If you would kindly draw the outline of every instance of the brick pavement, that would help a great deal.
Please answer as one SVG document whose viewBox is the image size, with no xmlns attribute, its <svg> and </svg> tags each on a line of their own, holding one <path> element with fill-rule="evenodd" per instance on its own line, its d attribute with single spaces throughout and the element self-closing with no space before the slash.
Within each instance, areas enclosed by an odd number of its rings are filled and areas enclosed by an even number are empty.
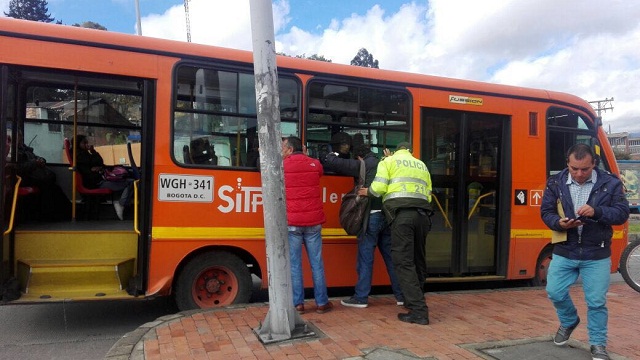
<svg viewBox="0 0 640 360">
<path fill-rule="evenodd" d="M 268 310 L 268 304 L 253 304 L 232 308 L 187 312 L 165 318 L 139 329 L 137 343 L 135 337 L 118 350 L 118 344 L 109 352 L 108 359 L 144 359 L 148 360 L 185 359 L 275 359 L 301 360 L 362 358 L 373 349 L 380 348 L 394 350 L 403 349 L 419 358 L 454 359 L 483 359 L 481 355 L 462 346 L 468 344 L 525 340 L 546 337 L 550 340 L 558 325 L 553 307 L 546 297 L 545 289 L 537 288 L 506 289 L 437 293 L 427 293 L 427 301 L 430 309 L 430 325 L 423 326 L 397 321 L 397 314 L 405 309 L 396 306 L 393 296 L 374 296 L 370 298 L 369 307 L 364 309 L 347 308 L 339 304 L 339 299 L 331 299 L 335 306 L 333 311 L 323 314 L 315 314 L 312 300 L 306 302 L 307 312 L 301 317 L 321 331 L 321 336 L 266 345 L 262 344 L 253 331 L 264 319 Z M 640 295 L 624 283 L 614 283 L 608 295 L 609 317 L 609 352 L 631 359 L 640 359 L 640 313 L 635 307 L 640 301 Z M 572 287 L 571 293 L 582 319 L 586 320 L 586 310 L 580 285 Z M 588 345 L 585 320 L 573 333 L 572 340 Z"/>
</svg>

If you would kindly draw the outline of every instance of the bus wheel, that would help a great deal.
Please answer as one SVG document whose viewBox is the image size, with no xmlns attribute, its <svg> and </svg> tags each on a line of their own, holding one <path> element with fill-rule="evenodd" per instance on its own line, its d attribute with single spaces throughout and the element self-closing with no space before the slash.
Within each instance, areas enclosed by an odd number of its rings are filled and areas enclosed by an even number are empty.
<svg viewBox="0 0 640 360">
<path fill-rule="evenodd" d="M 249 270 L 244 262 L 235 255 L 227 252 L 208 252 L 197 256 L 186 265 L 178 277 L 175 289 L 175 297 L 177 306 L 181 310 L 201 309 L 225 306 L 230 304 L 245 303 L 249 301 L 252 290 L 252 282 Z"/>
<path fill-rule="evenodd" d="M 619 270 L 626 283 L 636 291 L 640 292 L 640 240 L 636 240 L 629 243 L 624 250 L 621 257 Z"/>
<path fill-rule="evenodd" d="M 552 257 L 553 247 L 546 247 L 541 253 L 536 263 L 535 276 L 532 281 L 532 286 L 546 286 L 547 282 L 547 274 L 548 270 Z"/>
</svg>

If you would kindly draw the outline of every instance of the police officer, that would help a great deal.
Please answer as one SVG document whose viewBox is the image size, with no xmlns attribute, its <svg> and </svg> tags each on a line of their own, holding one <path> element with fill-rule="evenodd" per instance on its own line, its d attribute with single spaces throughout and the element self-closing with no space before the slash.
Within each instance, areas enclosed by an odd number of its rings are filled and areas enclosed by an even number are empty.
<svg viewBox="0 0 640 360">
<path fill-rule="evenodd" d="M 404 306 L 409 309 L 409 313 L 399 313 L 398 317 L 400 321 L 425 325 L 429 324 L 428 313 L 428 308 L 425 301 L 422 286 L 426 277 L 426 269 L 425 248 L 426 238 L 431 226 L 430 215 L 432 214 L 431 201 L 432 184 L 430 174 L 425 164 L 411 155 L 409 142 L 402 142 L 397 145 L 397 150 L 391 155 L 385 148 L 385 155 L 390 155 L 379 163 L 375 178 L 368 189 L 369 194 L 376 197 L 382 197 L 384 211 L 388 221 L 391 225 L 391 235 L 392 239 L 391 254 L 394 266 L 405 300 Z M 366 195 L 366 188 L 359 194 Z"/>
</svg>

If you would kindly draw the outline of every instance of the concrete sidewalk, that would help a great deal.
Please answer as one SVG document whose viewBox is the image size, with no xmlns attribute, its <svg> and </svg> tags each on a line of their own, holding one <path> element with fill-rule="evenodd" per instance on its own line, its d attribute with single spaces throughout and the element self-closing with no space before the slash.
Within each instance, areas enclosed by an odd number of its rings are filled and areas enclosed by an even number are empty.
<svg viewBox="0 0 640 360">
<path fill-rule="evenodd" d="M 184 312 L 160 318 L 124 336 L 109 352 L 106 359 L 156 360 L 161 359 L 347 359 L 392 360 L 415 359 L 519 359 L 591 359 L 586 328 L 586 308 L 580 286 L 575 286 L 571 292 L 583 322 L 574 332 L 567 347 L 554 346 L 551 339 L 559 324 L 552 306 L 542 288 L 527 288 L 436 293 L 426 293 L 430 314 L 430 325 L 426 326 L 405 323 L 397 320 L 397 314 L 406 310 L 396 305 L 393 296 L 375 296 L 370 298 L 368 308 L 362 309 L 347 308 L 340 304 L 340 298 L 331 299 L 335 306 L 333 311 L 323 314 L 316 314 L 313 300 L 306 300 L 307 311 L 302 317 L 316 333 L 316 337 L 264 345 L 252 331 L 265 319 L 269 304 L 261 303 L 213 310 Z M 640 359 L 640 295 L 624 283 L 614 283 L 608 295 L 609 319 L 609 342 L 607 348 L 612 359 Z"/>
</svg>

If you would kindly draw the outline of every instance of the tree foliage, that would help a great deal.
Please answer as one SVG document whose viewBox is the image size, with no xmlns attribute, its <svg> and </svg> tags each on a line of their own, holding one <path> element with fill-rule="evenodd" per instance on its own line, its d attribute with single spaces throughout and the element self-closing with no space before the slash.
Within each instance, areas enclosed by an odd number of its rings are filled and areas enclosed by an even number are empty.
<svg viewBox="0 0 640 360">
<path fill-rule="evenodd" d="M 86 21 L 80 24 L 76 23 L 71 26 L 78 27 L 94 29 L 107 31 L 107 28 L 98 23 L 90 21 Z"/>
<path fill-rule="evenodd" d="M 301 54 L 303 55 L 296 55 L 293 57 L 298 58 L 313 60 L 328 62 L 332 62 L 332 60 L 324 57 L 324 55 L 312 54 L 314 55 L 306 56 L 306 54 Z M 287 56 L 288 57 L 292 57 L 292 56 L 285 53 L 279 52 L 278 51 L 277 55 Z"/>
<path fill-rule="evenodd" d="M 356 55 L 351 61 L 351 65 L 374 68 L 379 68 L 379 61 L 374 59 L 372 54 L 370 54 L 366 48 L 361 48 Z"/>
<path fill-rule="evenodd" d="M 20 19 L 49 23 L 54 21 L 55 19 L 51 17 L 48 8 L 48 2 L 45 0 L 11 0 L 9 4 L 9 12 L 4 14 L 9 17 Z"/>
<path fill-rule="evenodd" d="M 305 55 L 307 54 L 304 54 L 300 55 L 296 55 L 296 58 L 303 58 L 313 60 L 328 62 L 332 62 L 332 60 L 326 58 L 322 55 L 315 54 L 308 56 Z"/>
</svg>

